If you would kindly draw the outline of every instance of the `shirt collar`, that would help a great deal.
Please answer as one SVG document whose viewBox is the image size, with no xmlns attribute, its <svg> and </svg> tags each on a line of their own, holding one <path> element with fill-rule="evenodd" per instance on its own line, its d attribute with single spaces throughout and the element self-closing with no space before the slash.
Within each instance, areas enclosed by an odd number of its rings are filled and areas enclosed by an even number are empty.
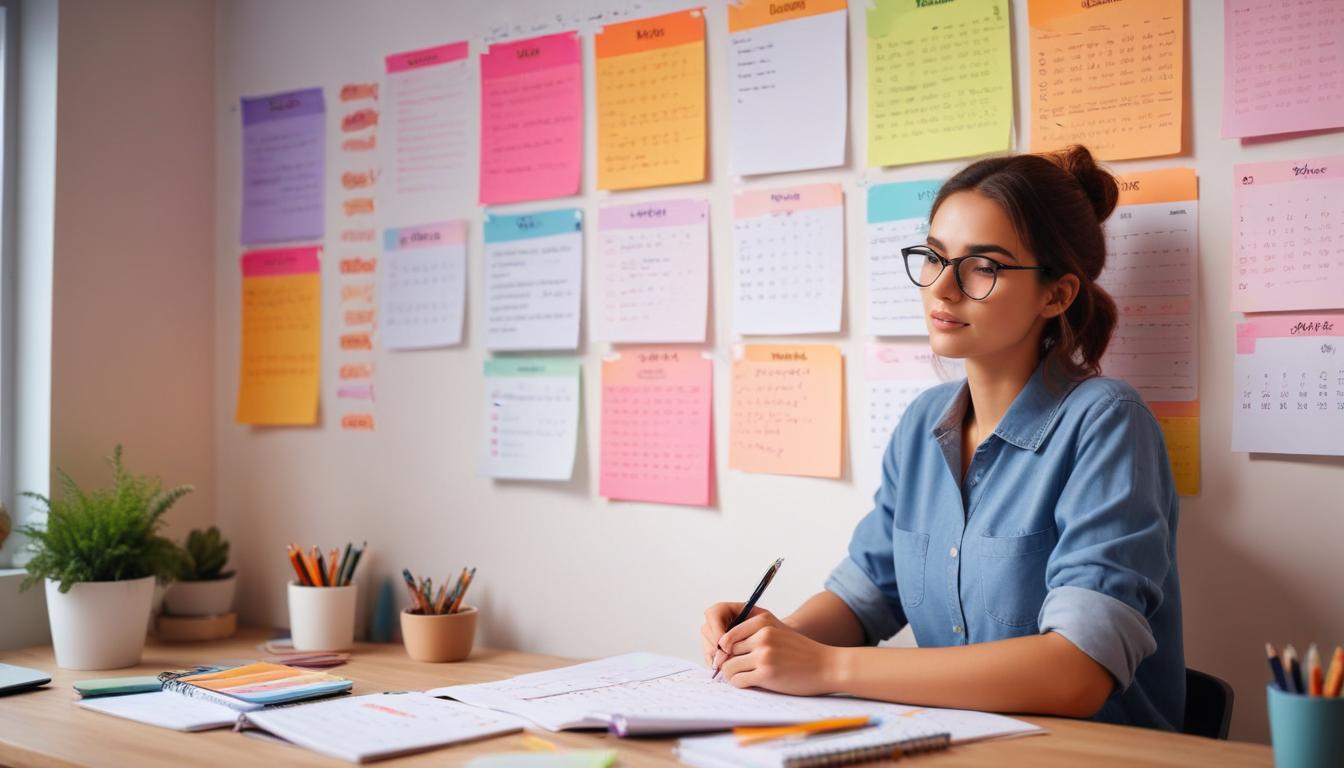
<svg viewBox="0 0 1344 768">
<path fill-rule="evenodd" d="M 1045 365 L 1042 361 L 1016 397 L 993 434 L 1021 449 L 1036 451 L 1058 420 L 1063 402 L 1078 382 L 1055 376 L 1049 383 L 1045 379 Z M 965 379 L 933 427 L 932 434 L 940 443 L 950 432 L 959 436 L 970 399 L 968 384 Z"/>
</svg>

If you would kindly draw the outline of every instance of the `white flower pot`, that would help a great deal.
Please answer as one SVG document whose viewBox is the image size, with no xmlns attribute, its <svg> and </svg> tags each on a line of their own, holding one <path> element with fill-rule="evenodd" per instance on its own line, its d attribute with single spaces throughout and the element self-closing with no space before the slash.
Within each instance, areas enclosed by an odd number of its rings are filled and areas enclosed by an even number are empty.
<svg viewBox="0 0 1344 768">
<path fill-rule="evenodd" d="M 204 581 L 177 581 L 170 586 L 164 600 L 164 611 L 167 615 L 188 617 L 215 616 L 231 612 L 236 588 L 236 574 L 227 578 Z"/>
<path fill-rule="evenodd" d="M 50 626 L 57 665 L 62 668 L 77 670 L 100 670 L 124 668 L 137 665 L 142 657 L 155 580 L 152 576 L 133 580 L 77 583 L 65 594 L 60 593 L 58 581 L 46 579 L 45 586 Z"/>
</svg>

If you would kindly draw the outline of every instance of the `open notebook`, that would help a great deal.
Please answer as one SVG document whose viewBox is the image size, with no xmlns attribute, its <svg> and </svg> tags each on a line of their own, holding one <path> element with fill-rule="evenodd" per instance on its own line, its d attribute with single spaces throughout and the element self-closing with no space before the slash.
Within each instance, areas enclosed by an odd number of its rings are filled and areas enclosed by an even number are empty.
<svg viewBox="0 0 1344 768">
<path fill-rule="evenodd" d="M 835 717 L 874 716 L 884 720 L 920 713 L 947 713 L 947 728 L 954 740 L 1004 734 L 1015 729 L 1040 730 L 1034 726 L 997 715 L 951 710 L 934 710 L 839 696 L 797 697 L 753 689 L 739 689 L 726 682 L 713 680 L 709 669 L 680 659 L 645 653 L 634 653 L 484 684 L 463 685 L 434 689 L 426 693 L 521 716 L 550 731 L 606 727 L 621 735 L 711 732 L 739 726 L 781 725 Z"/>
<path fill-rule="evenodd" d="M 336 758 L 358 763 L 418 752 L 452 744 L 521 730 L 527 724 L 521 719 L 510 715 L 431 697 L 421 693 L 381 693 L 341 698 L 299 706 L 267 709 L 243 714 L 240 727 L 255 727 L 296 745 Z"/>
<path fill-rule="evenodd" d="M 913 711 L 910 716 L 890 718 L 873 727 L 842 733 L 817 735 L 803 739 L 781 739 L 741 747 L 733 734 L 680 739 L 676 752 L 681 762 L 700 768 L 816 768 L 857 763 L 890 758 L 897 748 L 908 754 L 947 747 L 947 744 L 1045 733 L 1043 729 L 1011 718 L 982 713 L 951 710 L 922 709 Z"/>
</svg>

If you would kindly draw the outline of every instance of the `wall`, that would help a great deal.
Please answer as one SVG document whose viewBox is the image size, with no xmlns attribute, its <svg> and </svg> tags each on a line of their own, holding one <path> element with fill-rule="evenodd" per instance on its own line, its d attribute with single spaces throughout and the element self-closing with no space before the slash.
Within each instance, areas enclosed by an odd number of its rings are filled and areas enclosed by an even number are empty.
<svg viewBox="0 0 1344 768">
<path fill-rule="evenodd" d="M 161 476 L 165 487 L 190 482 L 197 489 L 167 515 L 170 535 L 181 540 L 189 529 L 213 521 L 214 475 L 211 406 L 214 401 L 212 243 L 214 212 L 213 125 L 213 0 L 124 0 L 115 4 L 93 0 L 60 0 L 52 327 L 50 453 L 52 467 L 64 469 L 82 484 L 106 485 L 111 474 L 104 460 L 120 442 L 130 471 Z"/>
<path fill-rule="evenodd" d="M 542 2 L 344 2 L 242 0 L 219 5 L 216 30 L 215 475 L 219 519 L 234 542 L 245 619 L 286 624 L 284 544 L 369 540 L 363 585 L 365 604 L 374 582 L 403 568 L 445 574 L 467 563 L 480 567 L 472 598 L 483 604 L 482 642 L 582 658 L 642 649 L 695 657 L 701 610 L 714 600 L 743 598 L 773 557 L 788 558 L 765 603 L 784 613 L 814 591 L 842 555 L 853 525 L 868 509 L 872 489 L 856 486 L 849 468 L 841 481 L 743 474 L 726 469 L 731 288 L 731 195 L 735 189 L 821 181 L 843 182 L 847 198 L 847 297 L 843 332 L 804 340 L 839 344 L 848 359 L 848 410 L 861 413 L 864 285 L 864 186 L 879 181 L 944 177 L 966 161 L 879 170 L 863 168 L 865 91 L 863 2 L 854 2 L 850 17 L 850 161 L 844 168 L 747 180 L 729 177 L 725 4 L 714 1 L 707 10 L 711 149 L 708 183 L 612 195 L 595 191 L 592 62 L 593 17 L 619 8 L 625 19 L 687 7 L 692 3 Z M 609 502 L 596 496 L 600 360 L 607 346 L 583 342 L 584 403 L 577 470 L 567 483 L 496 482 L 476 475 L 476 430 L 484 358 L 477 323 L 482 286 L 480 209 L 461 211 L 470 221 L 467 344 L 450 350 L 377 355 L 378 431 L 371 435 L 342 434 L 329 416 L 316 429 L 256 429 L 233 424 L 239 349 L 239 97 L 322 84 L 331 104 L 340 83 L 379 78 L 384 54 L 471 38 L 474 61 L 483 35 L 528 34 L 574 28 L 579 18 L 585 52 L 586 162 L 582 197 L 500 208 L 503 213 L 582 205 L 590 223 L 602 201 L 643 201 L 690 195 L 711 200 L 712 302 L 709 344 L 715 359 L 716 503 L 711 510 Z M 1183 500 L 1180 541 L 1189 664 L 1228 678 L 1239 691 L 1233 737 L 1265 741 L 1263 640 L 1330 643 L 1344 636 L 1344 615 L 1330 586 L 1344 583 L 1344 560 L 1336 556 L 1343 532 L 1344 461 L 1229 453 L 1234 321 L 1227 309 L 1232 165 L 1237 162 L 1320 155 L 1339 149 L 1338 132 L 1244 145 L 1219 139 L 1222 75 L 1222 3 L 1188 3 L 1185 154 L 1177 157 L 1113 164 L 1118 171 L 1193 165 L 1201 177 L 1201 362 L 1203 495 Z M 1027 104 L 1025 1 L 1012 2 L 1018 115 Z M 323 403 L 334 402 L 334 320 L 326 321 Z M 324 305 L 337 305 L 334 260 L 325 263 Z M 334 231 L 338 204 L 334 185 L 329 188 L 328 219 Z"/>
</svg>

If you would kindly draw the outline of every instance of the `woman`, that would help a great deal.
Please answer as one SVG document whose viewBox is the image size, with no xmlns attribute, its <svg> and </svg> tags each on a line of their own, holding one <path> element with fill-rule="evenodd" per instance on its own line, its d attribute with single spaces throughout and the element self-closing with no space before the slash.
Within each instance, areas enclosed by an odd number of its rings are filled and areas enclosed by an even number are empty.
<svg viewBox="0 0 1344 768">
<path fill-rule="evenodd" d="M 819 592 L 783 621 L 760 607 L 741 625 L 724 633 L 741 603 L 718 603 L 707 610 L 702 633 L 705 656 L 734 685 L 807 695 L 838 693 L 918 705 L 1069 716 L 1174 730 L 1182 728 L 1185 692 L 1180 599 L 1176 562 L 1177 497 L 1159 424 L 1132 387 L 1100 376 L 1099 362 L 1116 325 L 1116 305 L 1096 282 L 1106 260 L 1102 223 L 1116 206 L 1118 184 L 1081 146 L 1052 156 L 1024 155 L 977 161 L 946 182 L 933 204 L 927 242 L 904 249 L 908 273 L 920 288 L 933 352 L 966 361 L 966 380 L 940 385 L 922 394 L 907 410 L 887 448 L 874 509 L 857 525 L 846 557 Z M 869 648 L 910 623 L 919 648 Z"/>
</svg>

